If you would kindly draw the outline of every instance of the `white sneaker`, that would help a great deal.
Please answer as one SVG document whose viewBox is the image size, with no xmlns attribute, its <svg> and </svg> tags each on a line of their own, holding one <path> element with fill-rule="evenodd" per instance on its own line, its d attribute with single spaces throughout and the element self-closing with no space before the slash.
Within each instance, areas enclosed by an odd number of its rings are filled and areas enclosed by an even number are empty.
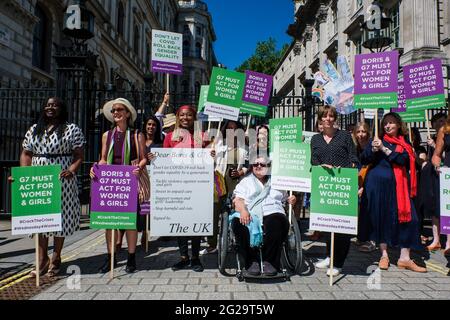
<svg viewBox="0 0 450 320">
<path fill-rule="evenodd" d="M 333 270 L 332 275 L 333 273 L 333 277 L 335 277 L 339 275 L 341 273 L 342 269 L 343 268 L 335 268 L 334 266 Z M 330 276 L 331 272 L 331 268 L 330 267 L 327 271 L 327 276 Z"/>
<path fill-rule="evenodd" d="M 207 248 L 204 249 L 199 252 L 200 255 L 203 255 L 215 253 L 219 250 L 216 248 L 213 249 Z"/>
<path fill-rule="evenodd" d="M 319 269 L 324 269 L 329 267 L 330 265 L 330 259 L 328 256 L 327 258 L 320 261 L 315 264 L 315 267 Z"/>
</svg>

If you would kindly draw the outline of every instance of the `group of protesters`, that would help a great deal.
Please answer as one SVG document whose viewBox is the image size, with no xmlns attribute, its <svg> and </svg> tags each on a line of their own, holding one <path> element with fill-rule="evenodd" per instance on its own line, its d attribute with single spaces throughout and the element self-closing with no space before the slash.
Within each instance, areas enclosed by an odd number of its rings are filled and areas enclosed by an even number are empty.
<svg viewBox="0 0 450 320">
<path fill-rule="evenodd" d="M 264 272 L 270 275 L 276 274 L 279 269 L 281 246 L 290 226 L 285 213 L 285 204 L 295 205 L 297 198 L 270 187 L 269 125 L 257 126 L 255 139 L 249 139 L 248 134 L 242 139 L 233 133 L 230 140 L 227 133 L 246 130 L 239 121 L 224 121 L 215 135 L 201 129 L 197 120 L 197 109 L 187 104 L 178 108 L 175 113 L 165 114 L 170 101 L 170 95 L 166 94 L 160 108 L 143 123 L 141 131 L 133 127 L 137 117 L 137 111 L 128 100 L 121 98 L 106 102 L 102 109 L 105 118 L 112 123 L 112 128 L 103 134 L 99 161 L 94 165 L 135 165 L 134 175 L 139 176 L 155 158 L 151 148 L 209 148 L 215 162 L 214 219 L 213 235 L 207 239 L 208 247 L 201 250 L 202 237 L 177 237 L 181 260 L 172 266 L 173 271 L 188 268 L 200 273 L 204 269 L 199 256 L 217 252 L 218 227 L 221 210 L 224 204 L 234 206 L 236 213 L 231 223 L 248 272 L 255 275 L 261 273 L 257 252 L 249 244 L 249 229 L 244 227 L 255 221 L 255 212 L 264 218 L 259 223 L 264 227 L 263 258 Z M 441 250 L 439 227 L 439 175 L 441 166 L 450 166 L 450 157 L 444 157 L 450 150 L 450 119 L 443 113 L 435 114 L 430 121 L 437 134 L 427 140 L 427 150 L 421 146 L 420 135 L 414 134 L 411 142 L 400 114 L 390 112 L 382 118 L 379 136 L 372 136 L 370 127 L 364 122 L 356 123 L 352 132 L 336 128 L 337 114 L 335 107 L 324 106 L 319 109 L 316 128 L 318 132 L 311 140 L 311 165 L 329 168 L 342 167 L 359 169 L 359 193 L 360 204 L 357 241 L 360 251 L 380 250 L 379 269 L 386 270 L 391 266 L 387 248 L 400 247 L 400 255 L 396 264 L 398 268 L 419 272 L 426 272 L 426 266 L 411 257 L 411 250 L 423 250 L 424 244 L 429 251 Z M 81 210 L 77 186 L 77 173 L 82 163 L 86 141 L 80 129 L 74 124 L 68 122 L 66 106 L 60 98 L 52 97 L 44 105 L 37 123 L 32 126 L 26 134 L 20 159 L 20 166 L 62 165 L 62 232 L 39 235 L 39 274 L 59 274 L 61 265 L 61 253 L 65 238 L 79 229 Z M 327 274 L 335 276 L 341 273 L 350 247 L 352 235 L 335 234 L 334 268 L 330 270 L 330 236 L 324 233 L 327 244 L 327 257 L 315 264 L 317 268 L 328 268 Z M 119 231 L 114 250 L 121 250 L 123 235 L 127 238 L 128 256 L 125 271 L 130 274 L 136 271 L 136 250 L 139 233 L 147 228 L 138 208 L 136 230 Z M 111 245 L 112 230 L 106 230 L 107 256 L 99 271 L 105 273 L 110 270 L 111 263 L 116 264 Z M 423 221 L 426 217 L 432 219 L 433 241 L 428 244 L 423 234 Z M 48 257 L 48 236 L 54 236 L 53 258 Z M 450 235 L 443 248 L 446 255 L 450 254 Z M 148 241 L 143 231 L 141 243 Z M 95 178 L 94 170 L 90 169 L 91 178 Z M 191 244 L 191 255 L 189 255 L 189 240 Z"/>
</svg>

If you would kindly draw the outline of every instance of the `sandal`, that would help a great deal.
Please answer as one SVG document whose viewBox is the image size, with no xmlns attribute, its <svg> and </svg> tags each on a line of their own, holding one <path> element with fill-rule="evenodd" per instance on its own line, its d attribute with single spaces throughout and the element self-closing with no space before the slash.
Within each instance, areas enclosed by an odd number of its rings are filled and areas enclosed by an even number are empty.
<svg viewBox="0 0 450 320">
<path fill-rule="evenodd" d="M 60 258 L 51 263 L 51 264 L 48 270 L 48 276 L 53 277 L 59 274 L 60 272 L 61 262 L 61 258 Z"/>
<path fill-rule="evenodd" d="M 39 275 L 41 276 L 45 275 L 48 271 L 50 264 L 50 259 L 47 255 L 47 261 L 45 265 L 41 267 L 40 266 Z M 35 278 L 37 273 L 35 268 L 34 270 L 29 273 L 31 274 L 29 274 L 31 278 Z"/>
</svg>

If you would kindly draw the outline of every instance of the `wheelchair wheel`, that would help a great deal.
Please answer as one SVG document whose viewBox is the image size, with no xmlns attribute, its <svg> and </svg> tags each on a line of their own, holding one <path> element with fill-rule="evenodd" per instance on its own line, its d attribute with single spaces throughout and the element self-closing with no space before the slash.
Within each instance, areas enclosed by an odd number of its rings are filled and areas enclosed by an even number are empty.
<svg viewBox="0 0 450 320">
<path fill-rule="evenodd" d="M 289 271 L 295 274 L 300 274 L 302 270 L 303 258 L 301 235 L 300 228 L 297 219 L 292 212 L 292 221 L 289 230 L 287 238 L 283 246 L 283 259 L 287 268 L 289 269 Z"/>
<path fill-rule="evenodd" d="M 231 276 L 226 270 L 226 263 L 229 250 L 229 226 L 228 217 L 229 215 L 227 211 L 223 211 L 221 215 L 220 227 L 219 232 L 218 255 L 218 260 L 219 272 L 223 275 L 227 276 Z"/>
</svg>

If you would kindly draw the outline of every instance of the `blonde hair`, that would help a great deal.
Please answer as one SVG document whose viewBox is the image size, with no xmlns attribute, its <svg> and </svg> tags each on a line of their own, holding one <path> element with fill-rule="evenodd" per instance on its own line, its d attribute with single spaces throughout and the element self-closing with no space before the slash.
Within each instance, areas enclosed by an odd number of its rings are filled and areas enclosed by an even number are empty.
<svg viewBox="0 0 450 320">
<path fill-rule="evenodd" d="M 364 127 L 362 128 L 367 132 L 368 138 L 369 140 L 371 137 L 371 133 L 369 125 L 365 122 L 361 121 L 356 124 L 352 132 L 352 138 L 354 143 L 356 147 L 359 151 L 362 151 L 360 146 L 356 137 L 358 131 L 360 127 Z"/>
</svg>

